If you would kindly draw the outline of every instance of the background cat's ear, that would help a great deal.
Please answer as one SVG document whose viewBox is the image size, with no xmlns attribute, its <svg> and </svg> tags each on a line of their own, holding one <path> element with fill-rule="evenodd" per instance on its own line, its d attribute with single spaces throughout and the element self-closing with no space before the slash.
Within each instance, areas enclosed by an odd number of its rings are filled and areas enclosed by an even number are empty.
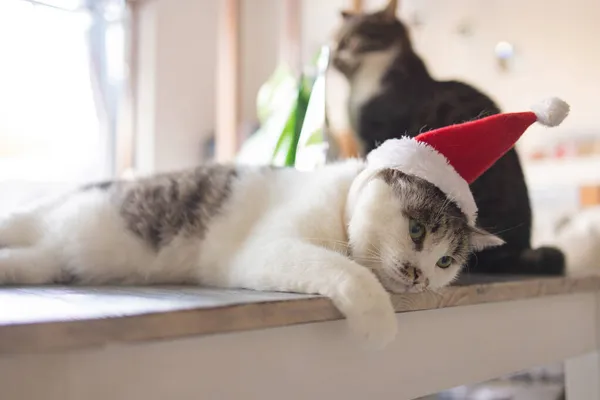
<svg viewBox="0 0 600 400">
<path fill-rule="evenodd" d="M 387 5 L 386 6 L 383 11 L 383 14 L 386 19 L 395 20 L 398 6 L 398 0 L 389 0 Z"/>
<path fill-rule="evenodd" d="M 473 251 L 479 251 L 491 247 L 496 247 L 504 244 L 505 242 L 499 237 L 479 228 L 472 228 L 470 240 L 470 246 Z"/>
<path fill-rule="evenodd" d="M 342 10 L 341 12 L 340 10 L 340 14 L 342 18 L 342 19 L 346 20 L 351 18 L 356 15 L 355 14 L 353 11 L 346 10 Z"/>
</svg>

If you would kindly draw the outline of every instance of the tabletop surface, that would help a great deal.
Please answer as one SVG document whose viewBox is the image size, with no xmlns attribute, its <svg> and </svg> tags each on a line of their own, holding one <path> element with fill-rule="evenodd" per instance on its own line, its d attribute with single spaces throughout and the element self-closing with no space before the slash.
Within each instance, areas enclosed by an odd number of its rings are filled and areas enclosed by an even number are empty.
<svg viewBox="0 0 600 400">
<path fill-rule="evenodd" d="M 342 317 L 329 300 L 320 296 L 240 290 L 223 290 L 188 286 L 168 287 L 76 287 L 55 286 L 51 287 L 22 287 L 0 288 L 0 354 L 100 346 L 115 343 L 167 339 L 206 334 L 223 333 L 338 319 Z M 600 291 L 600 277 L 521 278 L 472 276 L 436 293 L 398 294 L 392 296 L 396 312 L 406 312 L 583 292 Z"/>
</svg>

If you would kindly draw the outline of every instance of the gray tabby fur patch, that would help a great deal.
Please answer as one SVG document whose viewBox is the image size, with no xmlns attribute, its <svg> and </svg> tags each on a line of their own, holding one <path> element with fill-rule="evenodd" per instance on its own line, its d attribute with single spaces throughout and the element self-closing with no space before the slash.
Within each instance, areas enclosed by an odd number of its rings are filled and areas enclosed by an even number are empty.
<svg viewBox="0 0 600 400">
<path fill-rule="evenodd" d="M 88 185 L 83 190 L 96 189 L 107 190 L 119 207 L 120 214 L 130 230 L 141 238 L 152 248 L 158 251 L 162 247 L 169 244 L 177 235 L 202 239 L 212 218 L 219 213 L 231 194 L 231 184 L 239 173 L 234 166 L 212 164 L 198 167 L 190 170 L 158 175 L 129 182 L 125 181 L 105 182 Z"/>
</svg>

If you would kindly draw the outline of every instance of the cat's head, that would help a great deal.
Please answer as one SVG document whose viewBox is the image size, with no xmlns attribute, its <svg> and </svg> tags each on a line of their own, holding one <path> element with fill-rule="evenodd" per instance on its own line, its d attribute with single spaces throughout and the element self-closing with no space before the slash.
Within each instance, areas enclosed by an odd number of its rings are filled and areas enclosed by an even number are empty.
<svg viewBox="0 0 600 400">
<path fill-rule="evenodd" d="M 371 13 L 357 13 L 345 11 L 341 12 L 342 22 L 334 33 L 331 48 L 331 64 L 346 76 L 351 76 L 369 58 L 385 59 L 389 60 L 402 52 L 412 52 L 408 30 L 396 16 L 397 1 L 391 0 L 386 7 L 382 10 Z"/>
<path fill-rule="evenodd" d="M 388 291 L 395 292 L 419 291 L 444 287 L 456 279 L 471 252 L 503 244 L 501 239 L 468 223 L 468 219 L 455 202 L 451 200 L 437 187 L 423 179 L 390 168 L 374 169 L 367 168 L 356 179 L 351 190 L 348 208 L 348 230 L 351 254 L 356 261 L 372 270 Z"/>
</svg>

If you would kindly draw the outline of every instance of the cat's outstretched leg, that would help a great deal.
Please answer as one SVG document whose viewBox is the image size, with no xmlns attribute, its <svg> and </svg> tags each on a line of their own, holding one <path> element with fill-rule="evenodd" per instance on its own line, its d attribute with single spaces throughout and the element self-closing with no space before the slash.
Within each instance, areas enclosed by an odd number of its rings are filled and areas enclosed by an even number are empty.
<svg viewBox="0 0 600 400">
<path fill-rule="evenodd" d="M 61 269 L 61 264 L 54 252 L 38 247 L 14 248 L 0 248 L 0 285 L 5 284 L 27 285 L 46 284 L 51 283 L 60 277 Z"/>
<path fill-rule="evenodd" d="M 367 341 L 373 347 L 382 348 L 395 338 L 397 331 L 397 322 L 389 294 L 371 271 L 342 255 L 333 251 L 297 240 L 280 240 L 262 244 L 253 243 L 236 258 L 228 275 L 226 285 L 261 290 L 283 291 L 323 295 L 330 298 L 334 304 L 346 317 L 352 330 Z"/>
</svg>

